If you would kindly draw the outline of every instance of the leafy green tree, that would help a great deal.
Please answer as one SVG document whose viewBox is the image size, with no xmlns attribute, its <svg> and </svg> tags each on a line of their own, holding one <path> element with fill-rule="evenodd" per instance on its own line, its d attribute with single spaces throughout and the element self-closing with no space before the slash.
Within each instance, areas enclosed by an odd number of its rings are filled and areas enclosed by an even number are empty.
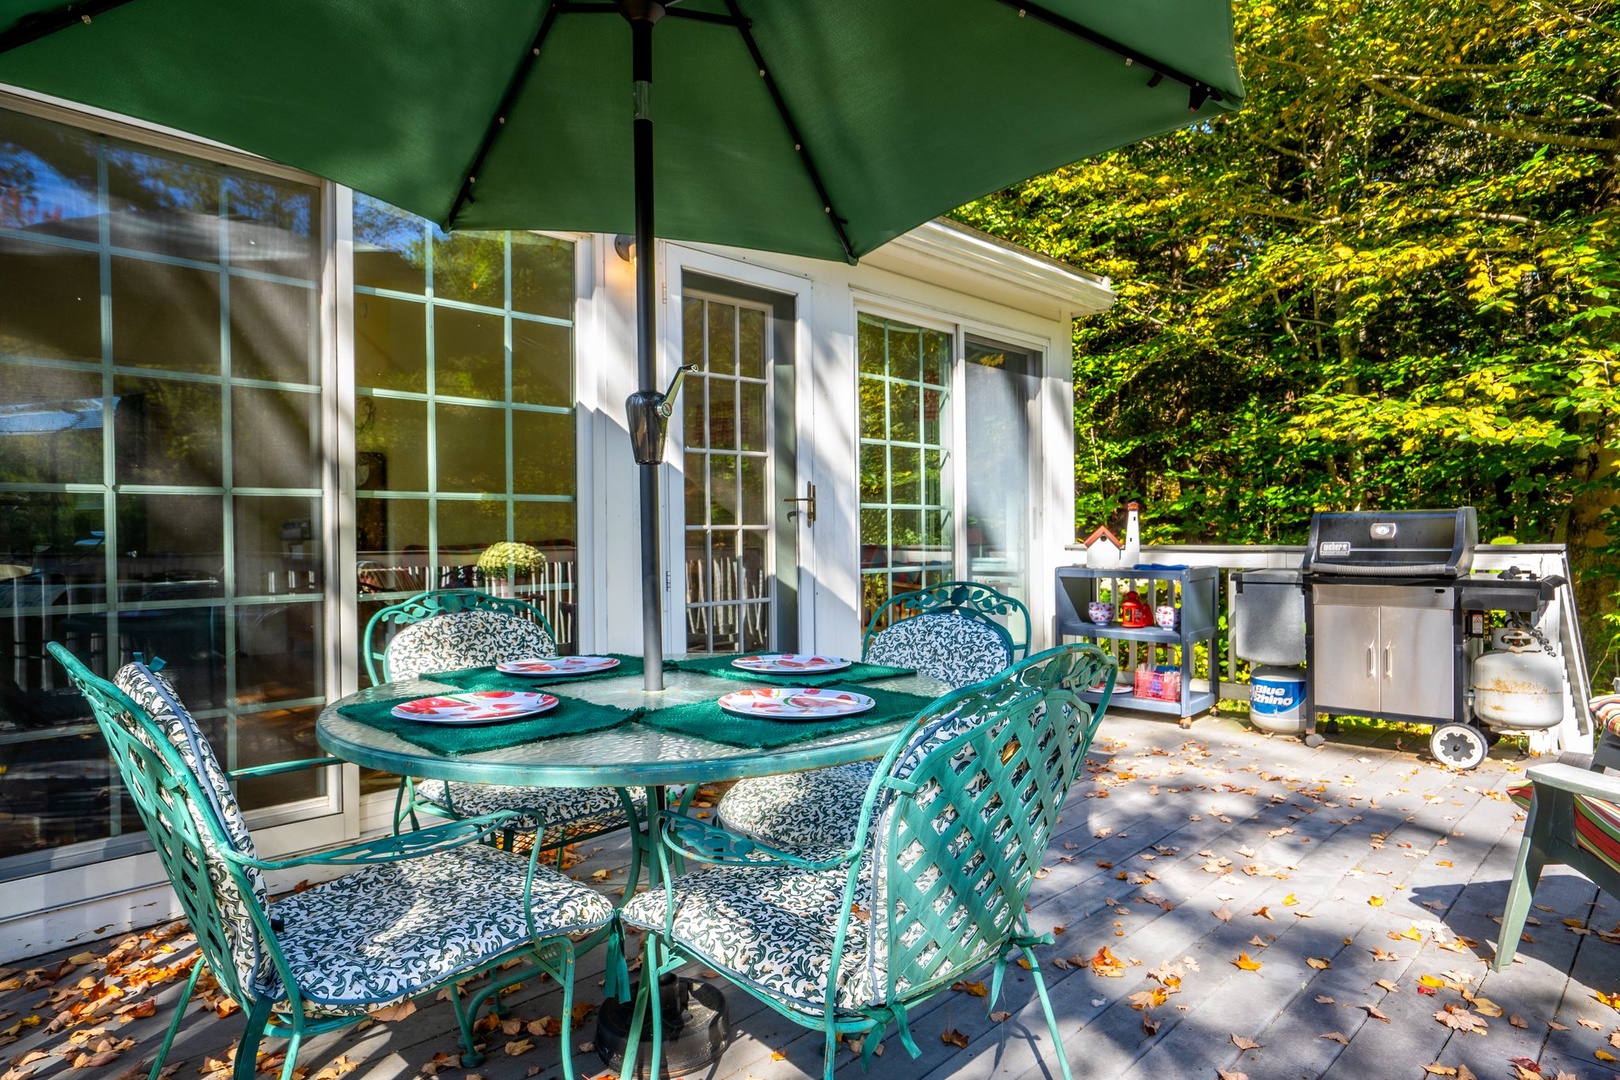
<svg viewBox="0 0 1620 1080">
<path fill-rule="evenodd" d="M 962 220 L 1111 277 L 1120 296 L 1112 312 L 1075 324 L 1077 524 L 1091 526 L 1131 498 L 1144 500 L 1147 536 L 1158 541 L 1299 542 L 1316 509 L 1476 505 L 1485 536 L 1568 543 L 1586 615 L 1611 613 L 1620 534 L 1615 507 L 1620 199 L 1620 7 L 1606 2 L 1235 0 L 1237 35 L 1248 98 L 1242 111 L 1054 172 L 961 209 Z"/>
</svg>

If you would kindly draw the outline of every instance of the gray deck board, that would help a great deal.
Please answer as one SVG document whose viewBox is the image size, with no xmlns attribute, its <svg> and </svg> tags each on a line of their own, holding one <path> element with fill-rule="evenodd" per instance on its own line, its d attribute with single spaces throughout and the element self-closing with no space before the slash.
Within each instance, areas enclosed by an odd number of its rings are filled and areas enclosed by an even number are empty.
<svg viewBox="0 0 1620 1080">
<path fill-rule="evenodd" d="M 1064 929 L 1040 955 L 1067 1054 L 1078 1077 L 1216 1076 L 1219 1068 L 1261 1079 L 1420 1077 L 1423 1064 L 1466 1065 L 1481 1078 L 1512 1076 L 1511 1057 L 1536 1060 L 1549 1078 L 1562 1069 L 1583 1080 L 1615 1080 L 1617 1070 L 1594 1056 L 1620 1027 L 1620 1014 L 1593 995 L 1620 991 L 1620 946 L 1566 928 L 1566 916 L 1607 931 L 1620 922 L 1620 904 L 1575 875 L 1554 868 L 1537 894 L 1536 925 L 1511 969 L 1496 975 L 1487 966 L 1520 832 L 1519 814 L 1498 795 L 1527 765 L 1503 749 L 1474 774 L 1455 774 L 1427 762 L 1421 736 L 1382 733 L 1332 740 L 1314 751 L 1289 738 L 1266 738 L 1231 720 L 1204 718 L 1187 731 L 1162 718 L 1119 713 L 1106 720 L 1089 772 L 1077 783 L 1029 903 L 1036 930 Z M 913 1062 L 891 1035 L 870 1073 L 872 1080 L 1049 1080 L 1059 1074 L 1029 972 L 1009 966 L 999 1024 L 987 1018 L 986 1000 L 948 991 L 911 1012 L 922 1056 Z M 412 1017 L 312 1040 L 299 1056 L 310 1080 L 336 1074 L 367 1080 L 422 1077 L 435 1054 L 454 1055 L 457 1048 L 448 1004 L 424 1001 Z M 104 1027 L 138 1043 L 110 1066 L 71 1071 L 71 1058 L 55 1055 L 74 1029 L 46 1030 L 52 1013 L 39 1010 L 49 993 L 99 972 L 91 963 L 50 988 L 0 993 L 0 1030 L 32 1014 L 47 1021 L 0 1048 L 0 1078 L 118 1077 L 157 1045 L 179 984 L 162 987 L 156 1016 Z M 822 1039 L 735 991 L 729 994 L 734 1041 L 706 1080 L 775 1080 L 820 1075 Z M 502 1053 L 510 1037 L 493 1032 L 487 1062 L 473 1070 L 450 1065 L 438 1075 L 459 1080 L 475 1072 L 486 1080 L 559 1077 L 559 1041 L 541 1037 L 519 1057 Z M 185 1061 L 175 1077 L 198 1077 L 206 1059 L 224 1059 L 242 1024 L 193 1004 L 170 1062 Z M 1464 1001 L 1456 989 L 1418 994 L 1418 976 L 1449 973 L 1505 1010 L 1481 1035 L 1454 1032 L 1434 1020 L 1436 1010 Z M 1155 985 L 1148 971 L 1188 956 L 1197 960 L 1179 992 L 1149 1013 L 1159 1028 L 1150 1036 L 1128 996 Z M 530 983 L 508 999 L 510 1014 L 527 1021 L 560 1011 L 557 987 Z M 1083 963 L 1065 970 L 1053 961 L 1088 957 L 1105 945 L 1130 965 L 1123 978 L 1099 978 Z M 580 961 L 577 999 L 600 1001 L 601 951 Z M 622 844 L 606 843 L 572 874 L 625 866 Z M 1233 862 L 1229 873 L 1207 873 L 1202 850 Z M 577 1053 L 580 1077 L 602 1074 L 594 1053 Z M 1263 963 L 1259 972 L 1241 971 L 1231 964 L 1241 950 Z M 940 1040 L 947 1027 L 969 1036 L 966 1050 Z M 1457 952 L 1440 946 L 1460 935 L 1480 943 Z M 838 1066 L 848 1076 L 861 1066 L 843 1047 Z M 594 1018 L 574 1034 L 575 1047 L 594 1038 Z M 67 954 L 5 965 L 42 969 Z M 1244 874 L 1260 863 L 1287 877 Z M 1260 1048 L 1241 1052 L 1233 1035 L 1254 1039 Z M 16 1068 L 36 1048 L 54 1055 Z M 1390 939 L 1416 926 L 1422 940 Z M 1331 961 L 1324 971 L 1308 966 L 1309 956 Z M 1117 880 L 1120 871 L 1156 880 Z M 1374 947 L 1399 959 L 1375 960 Z M 1349 1045 L 1320 1037 L 1336 1031 Z"/>
</svg>

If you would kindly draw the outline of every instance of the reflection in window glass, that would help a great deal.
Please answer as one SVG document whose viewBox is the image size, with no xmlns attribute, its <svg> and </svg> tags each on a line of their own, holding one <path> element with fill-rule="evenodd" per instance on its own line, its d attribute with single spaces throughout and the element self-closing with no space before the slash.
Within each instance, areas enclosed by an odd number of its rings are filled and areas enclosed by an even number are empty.
<svg viewBox="0 0 1620 1080">
<path fill-rule="evenodd" d="M 574 281 L 573 244 L 524 233 L 444 233 L 429 223 L 363 195 L 355 195 L 356 475 L 361 628 L 383 604 L 429 588 L 474 587 L 521 597 L 537 605 L 556 629 L 561 648 L 573 651 L 576 514 L 572 328 Z M 536 570 L 487 575 L 476 567 L 480 552 L 501 540 L 529 544 L 543 556 Z"/>
<path fill-rule="evenodd" d="M 320 268 L 321 200 L 313 184 L 263 176 L 0 109 L 0 611 L 0 650 L 10 691 L 0 699 L 0 857 L 126 834 L 139 827 L 81 697 L 64 691 L 61 673 L 45 655 L 44 642 L 59 640 L 101 674 L 111 674 L 137 652 L 160 657 L 227 768 L 306 755 L 315 712 L 325 697 L 322 592 L 309 590 L 320 527 L 316 301 Z M 315 772 L 241 791 L 249 810 L 323 792 L 327 775 Z"/>
<path fill-rule="evenodd" d="M 965 422 L 970 436 L 964 449 L 967 557 L 971 578 L 1028 601 L 1028 557 L 1030 406 L 1035 394 L 1038 355 L 970 338 L 965 344 L 964 385 Z"/>
<path fill-rule="evenodd" d="M 230 349 L 233 377 L 310 384 L 318 382 L 317 289 L 307 286 L 235 276 L 231 280 L 231 336 Z"/>
<path fill-rule="evenodd" d="M 114 457 L 120 484 L 219 487 L 222 483 L 221 431 L 222 421 L 219 383 L 214 380 L 200 382 L 118 376 L 114 380 L 114 430 L 118 451 Z"/>
<path fill-rule="evenodd" d="M 21 366 L 7 369 L 0 386 L 0 483 L 99 483 L 103 474 L 103 435 L 104 413 L 101 376 L 97 371 L 80 369 L 66 370 Z"/>
<path fill-rule="evenodd" d="M 951 334 L 867 315 L 860 315 L 857 339 L 859 380 L 861 567 L 864 624 L 893 595 L 951 579 L 954 565 L 950 496 L 941 482 L 945 452 L 941 415 L 947 410 Z"/>
<path fill-rule="evenodd" d="M 96 253 L 18 239 L 16 235 L 30 230 L 5 231 L 5 178 L 0 170 L 0 298 L 0 350 L 12 356 L 96 362 L 101 357 L 102 337 L 99 276 L 101 263 Z"/>
<path fill-rule="evenodd" d="M 355 297 L 355 377 L 357 385 L 386 390 L 425 391 L 427 366 L 426 304 L 379 295 L 360 295 Z"/>
<path fill-rule="evenodd" d="M 317 392 L 237 387 L 233 392 L 233 435 L 234 485 L 243 488 L 320 488 L 319 396 Z"/>
<path fill-rule="evenodd" d="M 505 396 L 505 365 L 504 320 L 500 313 L 473 312 L 447 307 L 437 307 L 434 314 L 435 386 L 437 395 L 502 400 Z"/>
</svg>

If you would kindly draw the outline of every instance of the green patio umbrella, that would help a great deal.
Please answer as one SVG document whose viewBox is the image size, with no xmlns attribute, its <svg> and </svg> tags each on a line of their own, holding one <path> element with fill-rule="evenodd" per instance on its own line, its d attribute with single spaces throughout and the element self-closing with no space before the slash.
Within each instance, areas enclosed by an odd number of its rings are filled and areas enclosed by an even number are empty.
<svg viewBox="0 0 1620 1080">
<path fill-rule="evenodd" d="M 451 228 L 634 232 L 643 254 L 661 237 L 852 261 L 940 213 L 1041 172 L 1238 106 L 1243 92 L 1233 56 L 1230 0 L 686 0 L 97 0 L 10 0 L 0 12 L 0 82 L 112 110 L 217 140 L 337 181 Z M 660 686 L 661 604 L 656 463 L 662 454 L 663 395 L 656 391 L 653 259 L 638 258 L 638 393 L 626 404 L 641 475 L 642 575 L 647 686 Z"/>
</svg>

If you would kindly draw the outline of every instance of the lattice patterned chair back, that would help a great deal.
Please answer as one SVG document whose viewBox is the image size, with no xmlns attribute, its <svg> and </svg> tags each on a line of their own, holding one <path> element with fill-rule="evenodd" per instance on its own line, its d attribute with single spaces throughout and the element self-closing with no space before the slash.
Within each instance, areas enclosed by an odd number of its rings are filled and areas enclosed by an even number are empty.
<svg viewBox="0 0 1620 1080">
<path fill-rule="evenodd" d="M 882 630 L 902 620 L 929 613 L 954 613 L 988 622 L 1005 631 L 1013 662 L 1029 657 L 1031 634 L 1031 619 L 1027 606 L 1021 601 L 989 586 L 973 582 L 949 581 L 894 596 L 874 613 L 863 634 L 863 651 Z"/>
<path fill-rule="evenodd" d="M 529 603 L 472 590 L 442 590 L 422 593 L 378 611 L 367 624 L 362 652 L 372 683 L 408 678 L 423 673 L 496 663 L 505 660 L 556 655 L 555 635 L 545 616 Z"/>
<path fill-rule="evenodd" d="M 907 1001 L 949 983 L 1003 953 L 1011 940 L 1027 932 L 1024 905 L 1060 813 L 1108 702 L 1088 705 L 1078 693 L 1100 682 L 1109 686 L 1115 661 L 1093 646 L 1076 644 L 1051 650 L 1018 664 L 1001 679 L 947 699 L 917 720 L 914 735 L 883 762 L 868 840 L 871 866 L 871 931 L 867 960 L 875 1003 Z"/>
<path fill-rule="evenodd" d="M 227 849 L 253 857 L 253 842 L 223 769 L 165 677 L 139 662 L 124 666 L 111 685 L 93 675 L 78 659 L 54 641 L 47 647 L 90 703 L 124 785 L 163 864 L 208 967 L 230 996 L 246 1006 L 262 996 L 279 997 L 279 981 L 265 947 L 266 929 L 259 925 L 269 902 L 265 882 L 257 869 L 232 863 L 223 855 Z"/>
</svg>

